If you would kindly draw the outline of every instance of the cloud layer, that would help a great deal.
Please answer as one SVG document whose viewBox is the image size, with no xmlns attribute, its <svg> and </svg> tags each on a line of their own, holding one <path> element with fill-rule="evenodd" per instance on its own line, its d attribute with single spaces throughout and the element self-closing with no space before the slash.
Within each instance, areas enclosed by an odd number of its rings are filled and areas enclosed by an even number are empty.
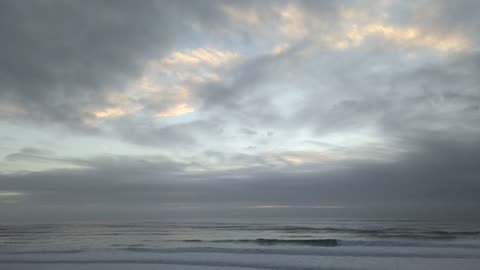
<svg viewBox="0 0 480 270">
<path fill-rule="evenodd" d="M 216 211 L 227 213 L 233 208 L 240 215 L 261 215 L 258 211 L 302 212 L 318 215 L 436 217 L 448 212 L 451 216 L 470 217 L 480 205 L 475 195 L 479 192 L 478 150 L 480 130 L 480 63 L 477 14 L 480 8 L 476 1 L 422 1 L 415 3 L 400 1 L 211 1 L 175 1 L 46 1 L 31 3 L 4 0 L 0 4 L 0 33 L 3 45 L 0 51 L 0 162 L 0 207 L 9 219 L 39 219 L 41 215 L 61 218 L 78 213 L 79 217 L 94 218 L 126 209 L 132 218 L 157 213 Z"/>
</svg>

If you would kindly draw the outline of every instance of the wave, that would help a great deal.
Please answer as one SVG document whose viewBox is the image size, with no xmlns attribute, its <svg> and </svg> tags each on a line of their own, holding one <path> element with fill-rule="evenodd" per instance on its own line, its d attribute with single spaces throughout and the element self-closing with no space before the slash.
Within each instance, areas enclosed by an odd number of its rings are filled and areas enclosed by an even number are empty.
<svg viewBox="0 0 480 270">
<path fill-rule="evenodd" d="M 281 255 L 314 256 L 327 256 L 340 257 L 344 256 L 359 257 L 391 257 L 414 258 L 479 258 L 479 254 L 463 253 L 451 253 L 439 252 L 435 253 L 431 252 L 427 253 L 412 252 L 402 252 L 386 250 L 363 250 L 359 249 L 353 250 L 325 249 L 275 249 L 253 248 L 199 247 L 171 248 L 135 248 L 126 248 L 127 251 L 143 253 L 206 253 L 229 254 L 244 254 Z"/>
<path fill-rule="evenodd" d="M 288 237 L 294 237 L 297 235 L 308 234 L 312 236 L 316 235 L 317 237 L 334 238 L 344 235 L 355 237 L 372 237 L 382 239 L 389 239 L 393 238 L 423 240 L 450 240 L 466 238 L 480 239 L 480 230 L 476 227 L 472 227 L 470 231 L 465 227 L 459 230 L 438 225 L 426 227 L 418 224 L 413 224 L 410 226 L 400 226 L 397 224 L 360 224 L 359 226 L 326 224 L 322 225 L 302 225 L 298 226 L 290 225 L 260 224 L 183 224 L 179 224 L 144 224 L 132 225 L 128 224 L 110 225 L 54 226 L 56 225 L 34 226 L 0 226 L 0 238 L 28 240 L 33 240 L 43 238 L 103 237 L 130 236 L 158 236 L 158 239 L 165 235 L 180 235 L 185 232 L 189 232 L 199 230 L 230 231 L 228 232 L 243 231 L 257 233 L 260 237 L 265 231 L 284 234 Z"/>
<path fill-rule="evenodd" d="M 254 244 L 264 246 L 284 245 L 301 246 L 314 246 L 325 247 L 348 246 L 382 247 L 423 247 L 446 248 L 457 248 L 480 249 L 480 244 L 474 244 L 458 242 L 442 242 L 420 241 L 407 241 L 401 240 L 395 241 L 373 240 L 352 240 L 330 239 L 271 239 L 260 238 L 256 239 L 235 239 L 213 240 L 206 240 L 192 239 L 184 240 L 181 242 L 190 243 L 219 243 L 242 244 Z"/>
<path fill-rule="evenodd" d="M 378 240 L 380 241 L 372 240 L 338 240 L 340 246 L 352 246 L 375 247 L 420 247 L 443 248 L 459 248 L 476 249 L 480 249 L 480 244 L 473 244 L 457 242 L 458 243 L 452 242 L 438 242 L 416 241 L 386 241 Z"/>
<path fill-rule="evenodd" d="M 361 228 L 345 228 L 323 227 L 325 228 L 286 226 L 276 229 L 285 233 L 328 233 L 353 234 L 361 236 L 369 236 L 381 238 L 402 238 L 411 239 L 430 240 L 428 239 L 437 240 L 445 240 L 456 239 L 461 237 L 480 236 L 480 231 L 456 231 L 434 230 L 416 230 L 409 228 L 383 228 L 379 229 Z"/>
<path fill-rule="evenodd" d="M 244 247 L 240 248 L 234 247 L 211 247 L 205 246 L 203 247 L 129 247 L 110 250 L 106 249 L 96 250 L 75 250 L 27 251 L 20 251 L 0 252 L 0 255 L 20 255 L 17 260 L 11 262 L 14 263 L 60 263 L 60 261 L 56 261 L 46 258 L 42 260 L 26 260 L 24 261 L 19 259 L 28 259 L 28 257 L 20 256 L 27 254 L 40 254 L 44 255 L 53 254 L 64 254 L 79 253 L 89 251 L 88 253 L 99 255 L 104 254 L 110 256 L 114 250 L 141 253 L 176 254 L 194 253 L 209 254 L 256 255 L 289 255 L 298 256 L 339 257 L 353 257 L 412 258 L 440 258 L 463 259 L 479 259 L 479 252 L 465 252 L 465 249 L 461 252 L 449 250 L 429 250 L 425 251 L 413 250 L 370 249 L 336 249 L 322 248 L 318 249 L 306 248 L 252 248 Z M 78 260 L 78 262 L 83 263 L 91 262 L 96 263 L 104 263 L 104 258 L 94 260 L 90 259 L 88 261 Z M 132 261 L 129 263 L 152 263 L 148 258 L 142 258 L 142 261 Z M 1 258 L 0 265 L 3 263 L 8 263 L 8 258 Z M 62 260 L 61 263 L 75 263 L 77 260 L 69 261 Z M 118 261 L 113 262 L 118 263 L 130 261 L 131 260 Z M 161 262 L 152 262 L 156 264 Z"/>
<path fill-rule="evenodd" d="M 480 231 L 477 230 L 473 231 L 457 231 L 435 230 L 423 230 L 412 227 L 397 227 L 375 228 L 360 228 L 338 227 L 332 227 L 294 226 L 275 226 L 259 224 L 253 225 L 216 224 L 214 225 L 201 225 L 187 226 L 184 228 L 195 229 L 204 229 L 227 230 L 250 231 L 276 231 L 298 233 L 344 233 L 367 234 L 386 234 L 393 233 L 391 234 L 409 235 L 407 234 L 415 235 L 419 234 L 432 235 L 480 235 Z"/>
<path fill-rule="evenodd" d="M 3 255 L 7 255 L 26 254 L 72 254 L 81 253 L 85 251 L 86 250 L 80 249 L 72 249 L 70 250 L 34 250 L 14 251 L 0 251 L 0 254 Z"/>
<path fill-rule="evenodd" d="M 268 263 L 264 262 L 225 261 L 205 260 L 193 260 L 171 259 L 144 259 L 140 260 L 118 259 L 99 259 L 97 260 L 4 260 L 0 261 L 0 264 L 45 264 L 89 264 L 148 264 L 171 265 L 197 266 L 218 267 L 228 268 L 230 267 L 239 268 L 262 269 L 294 270 L 320 270 L 326 268 L 320 268 L 317 266 L 302 266 L 288 265 L 271 262 Z M 343 270 L 348 268 L 331 267 L 327 268 L 331 270 Z"/>
<path fill-rule="evenodd" d="M 257 239 L 250 239 L 228 240 L 216 240 L 211 242 L 224 243 L 251 243 L 261 245 L 267 245 L 269 246 L 274 245 L 298 245 L 317 246 L 332 247 L 338 245 L 338 240 L 334 239 L 296 239 L 292 240 L 288 239 L 271 239 L 259 238 Z"/>
</svg>

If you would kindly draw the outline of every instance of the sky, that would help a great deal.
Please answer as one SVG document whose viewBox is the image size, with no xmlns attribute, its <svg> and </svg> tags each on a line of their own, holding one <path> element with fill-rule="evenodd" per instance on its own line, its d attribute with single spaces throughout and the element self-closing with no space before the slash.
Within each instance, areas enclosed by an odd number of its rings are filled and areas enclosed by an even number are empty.
<svg viewBox="0 0 480 270">
<path fill-rule="evenodd" d="M 480 2 L 475 0 L 365 1 L 91 1 L 18 1 L 0 0 L 0 222 L 39 222 L 76 220 L 157 219 L 183 217 L 256 217 L 419 218 L 477 218 L 480 205 L 480 19 Z"/>
</svg>

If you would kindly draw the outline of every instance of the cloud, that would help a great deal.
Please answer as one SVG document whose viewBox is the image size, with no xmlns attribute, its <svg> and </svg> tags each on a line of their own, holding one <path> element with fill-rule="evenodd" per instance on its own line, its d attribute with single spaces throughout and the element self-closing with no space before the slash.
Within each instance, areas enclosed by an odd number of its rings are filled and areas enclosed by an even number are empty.
<svg viewBox="0 0 480 270">
<path fill-rule="evenodd" d="M 413 19 L 416 23 L 433 30 L 446 33 L 449 33 L 457 31 L 464 31 L 468 33 L 470 37 L 475 39 L 476 43 L 479 41 L 474 33 L 480 23 L 480 21 L 476 13 L 480 7 L 478 1 L 468 0 L 461 0 L 454 3 L 450 1 L 441 0 L 439 1 L 435 1 L 427 0 L 429 1 L 424 1 L 414 8 L 412 15 Z"/>
<path fill-rule="evenodd" d="M 320 211 L 342 215 L 428 215 L 441 215 L 443 211 L 465 217 L 478 207 L 478 168 L 480 57 L 478 51 L 478 4 L 474 1 L 423 1 L 418 3 L 363 1 L 215 1 L 189 2 L 178 1 L 104 2 L 47 1 L 27 4 L 16 1 L 1 1 L 0 6 L 0 34 L 3 46 L 0 50 L 0 130 L 15 140 L 2 139 L 0 149 L 5 149 L 1 178 L 2 191 L 26 194 L 2 206 L 11 218 L 28 209 L 27 217 L 37 217 L 42 213 L 61 216 L 92 211 L 100 216 L 125 209 L 131 217 L 183 205 L 190 209 L 243 209 L 248 212 L 251 206 L 271 206 L 286 213 Z M 110 155 L 100 148 L 84 152 L 82 141 L 109 141 L 123 144 Z M 39 134 L 53 141 L 48 151 Z M 62 154 L 67 141 L 70 148 L 68 156 Z M 320 206 L 345 206 L 340 209 L 324 209 Z M 38 215 L 28 208 L 39 205 Z"/>
<path fill-rule="evenodd" d="M 24 194 L 20 192 L 10 191 L 0 191 L 0 197 L 4 197 L 19 196 L 23 196 Z"/>
<path fill-rule="evenodd" d="M 30 147 L 25 147 L 27 148 L 21 148 L 19 152 L 11 154 L 5 156 L 5 159 L 8 160 L 12 161 L 26 159 L 26 160 L 31 159 L 36 159 L 51 158 L 55 153 L 49 150 Z"/>
<path fill-rule="evenodd" d="M 97 128 L 92 122 L 92 111 L 99 107 L 96 112 L 100 117 L 110 115 L 120 115 L 120 109 L 102 108 L 112 91 L 122 92 L 126 85 L 142 71 L 144 62 L 154 56 L 161 56 L 168 52 L 182 33 L 187 33 L 192 30 L 181 22 L 171 11 L 180 8 L 184 10 L 182 20 L 208 24 L 214 17 L 208 15 L 214 9 L 209 2 L 205 5 L 170 2 L 144 1 L 134 4 L 128 1 L 108 2 L 84 2 L 80 3 L 73 1 L 61 2 L 51 1 L 29 4 L 12 1 L 5 1 L 1 3 L 2 20 L 0 34 L 5 45 L 0 52 L 1 65 L 0 70 L 1 81 L 0 94 L 4 102 L 8 102 L 10 109 L 3 109 L 2 117 L 19 119 L 29 122 L 44 122 L 64 125 L 69 128 L 89 130 Z"/>
<path fill-rule="evenodd" d="M 161 63 L 167 67 L 182 66 L 208 65 L 213 66 L 218 66 L 234 60 L 240 56 L 237 53 L 209 48 L 200 48 L 192 50 L 185 52 L 174 52 L 169 56 L 162 60 Z"/>
<path fill-rule="evenodd" d="M 95 117 L 100 118 L 106 118 L 117 117 L 127 115 L 133 113 L 139 109 L 141 109 L 142 108 L 132 109 L 128 110 L 116 107 L 111 107 L 113 108 L 106 108 L 106 109 L 94 112 Z"/>
<path fill-rule="evenodd" d="M 216 132 L 220 129 L 222 124 L 199 120 L 167 124 L 162 121 L 168 116 L 162 117 L 160 114 L 153 119 L 141 117 L 136 118 L 120 119 L 109 124 L 114 131 L 109 135 L 137 144 L 147 146 L 161 146 L 165 148 L 177 147 L 184 148 L 192 147 L 198 144 L 202 136 L 207 136 Z M 167 110 L 162 113 L 167 113 L 170 111 Z M 187 112 L 183 110 L 183 115 Z M 174 110 L 169 113 L 175 113 Z"/>
<path fill-rule="evenodd" d="M 426 143 L 420 140 L 410 142 L 418 144 L 417 151 L 406 155 L 394 162 L 374 161 L 344 161 L 323 166 L 316 164 L 305 164 L 298 170 L 280 167 L 275 169 L 265 166 L 218 172 L 188 172 L 187 168 L 193 164 L 173 162 L 164 157 L 146 156 L 129 157 L 125 156 L 96 157 L 81 161 L 88 169 L 60 170 L 14 175 L 1 175 L 2 190 L 29 194 L 15 204 L 2 205 L 3 218 L 8 217 L 30 205 L 36 205 L 35 211 L 48 217 L 65 218 L 70 213 L 83 213 L 80 218 L 90 218 L 89 213 L 83 214 L 85 207 L 94 207 L 90 215 L 117 218 L 149 216 L 154 212 L 163 213 L 167 210 L 171 212 L 186 211 L 186 209 L 175 209 L 174 205 L 193 205 L 198 214 L 217 209 L 217 215 L 227 214 L 232 209 L 247 208 L 253 205 L 282 206 L 289 216 L 301 208 L 310 211 L 327 211 L 334 216 L 409 217 L 438 217 L 444 215 L 467 218 L 475 213 L 480 203 L 477 195 L 480 190 L 480 184 L 477 180 L 479 156 L 476 141 L 453 140 L 447 137 Z M 50 207 L 55 205 L 56 210 L 52 213 Z M 124 209 L 117 214 L 118 209 Z"/>
<path fill-rule="evenodd" d="M 344 37 L 334 38 L 333 39 L 327 38 L 327 42 L 330 42 L 334 48 L 343 49 L 353 46 L 360 46 L 368 37 L 377 35 L 402 47 L 421 47 L 431 48 L 442 51 L 461 51 L 469 48 L 468 43 L 464 38 L 452 36 L 440 37 L 434 34 L 422 33 L 419 29 L 413 28 L 401 28 L 389 25 L 375 24 L 369 24 L 360 26 L 353 25 L 351 29 L 347 30 Z"/>
</svg>

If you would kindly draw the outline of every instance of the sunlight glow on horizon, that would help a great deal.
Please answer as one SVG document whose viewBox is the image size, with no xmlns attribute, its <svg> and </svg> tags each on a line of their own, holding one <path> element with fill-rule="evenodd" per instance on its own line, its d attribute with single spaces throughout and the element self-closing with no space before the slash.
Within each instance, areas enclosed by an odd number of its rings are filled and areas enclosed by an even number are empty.
<svg viewBox="0 0 480 270">
<path fill-rule="evenodd" d="M 344 208 L 343 206 L 327 205 L 281 205 L 257 205 L 249 208 L 260 209 L 279 209 L 298 208 L 304 208 L 323 209 L 335 209 Z"/>
</svg>

